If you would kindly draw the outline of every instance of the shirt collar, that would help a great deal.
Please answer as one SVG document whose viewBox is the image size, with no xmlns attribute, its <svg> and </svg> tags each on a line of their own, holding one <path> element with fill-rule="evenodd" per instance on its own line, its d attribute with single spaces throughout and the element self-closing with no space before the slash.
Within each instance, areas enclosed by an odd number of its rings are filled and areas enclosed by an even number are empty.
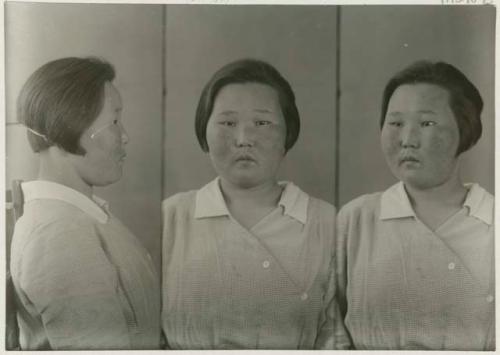
<svg viewBox="0 0 500 355">
<path fill-rule="evenodd" d="M 205 218 L 223 216 L 230 216 L 219 185 L 220 177 L 212 181 L 197 191 L 196 197 L 195 218 Z M 299 189 L 297 186 L 290 182 L 279 182 L 284 188 L 279 203 L 284 209 L 284 213 L 304 224 L 307 222 L 307 211 L 309 196 Z"/>
<path fill-rule="evenodd" d="M 415 217 L 415 215 L 404 186 L 403 182 L 398 182 L 383 193 L 381 199 L 380 220 L 388 219 L 410 217 Z M 492 225 L 493 217 L 493 209 L 494 203 L 492 195 L 491 195 L 476 183 L 474 184 L 465 184 L 465 187 L 469 190 L 467 194 L 466 199 L 463 205 L 468 207 L 469 215 L 479 219 L 489 225 Z"/>
<path fill-rule="evenodd" d="M 470 184 L 465 184 L 469 191 L 465 201 L 463 205 L 469 207 L 469 215 L 479 219 L 489 225 L 493 225 L 493 220 L 494 200 L 492 195 L 488 193 L 485 189 L 481 187 L 476 183 Z"/>
<path fill-rule="evenodd" d="M 229 212 L 226 205 L 221 191 L 219 187 L 219 178 L 217 178 L 212 181 L 197 191 L 196 195 L 195 218 L 202 218 L 224 216 L 226 215 L 229 216 Z"/>
<path fill-rule="evenodd" d="M 397 218 L 416 217 L 412 207 L 407 194 L 404 188 L 404 184 L 400 181 L 385 191 L 381 196 L 380 217 L 381 220 Z"/>
<path fill-rule="evenodd" d="M 84 212 L 98 220 L 101 223 L 106 223 L 108 220 L 109 207 L 106 201 L 98 197 L 93 195 L 91 199 L 79 192 L 66 186 L 54 182 L 37 180 L 35 181 L 25 182 L 21 184 L 25 202 L 42 199 L 48 199 L 64 201 L 78 208 Z"/>
<path fill-rule="evenodd" d="M 297 220 L 303 224 L 306 224 L 307 218 L 307 211 L 309 199 L 309 196 L 301 190 L 294 184 L 290 182 L 280 182 L 280 185 L 284 185 L 284 189 L 281 196 L 279 203 L 280 206 L 283 206 L 284 210 L 284 214 L 288 215 L 293 218 Z"/>
</svg>

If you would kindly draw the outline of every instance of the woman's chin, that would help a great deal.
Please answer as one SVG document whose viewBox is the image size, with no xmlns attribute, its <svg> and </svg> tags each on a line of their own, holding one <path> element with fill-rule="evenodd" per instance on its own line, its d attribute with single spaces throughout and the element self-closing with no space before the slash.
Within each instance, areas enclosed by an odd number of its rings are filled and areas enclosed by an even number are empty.
<svg viewBox="0 0 500 355">
<path fill-rule="evenodd" d="M 252 179 L 239 179 L 235 181 L 234 180 L 234 185 L 242 189 L 248 189 L 253 188 L 259 185 L 259 184 Z"/>
<path fill-rule="evenodd" d="M 226 178 L 222 176 L 222 178 L 226 180 L 232 184 L 232 185 L 241 189 L 248 189 L 256 187 L 263 184 L 264 183 L 266 183 L 261 180 L 263 179 L 259 179 L 253 174 L 237 174 Z"/>
<path fill-rule="evenodd" d="M 100 187 L 104 187 L 113 184 L 117 182 L 121 179 L 122 175 L 122 171 L 121 170 L 117 170 L 112 173 L 94 177 L 93 179 L 88 179 L 91 180 L 91 185 L 93 186 Z"/>
<path fill-rule="evenodd" d="M 406 176 L 401 179 L 405 185 L 410 187 L 416 190 L 428 190 L 439 186 L 447 182 L 445 181 L 441 182 L 432 180 L 431 179 L 420 176 Z"/>
</svg>

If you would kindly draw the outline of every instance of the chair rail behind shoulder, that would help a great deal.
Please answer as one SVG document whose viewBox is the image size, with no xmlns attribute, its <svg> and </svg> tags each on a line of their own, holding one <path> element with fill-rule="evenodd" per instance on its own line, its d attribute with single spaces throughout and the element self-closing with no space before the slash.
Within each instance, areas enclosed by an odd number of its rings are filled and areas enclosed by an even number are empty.
<svg viewBox="0 0 500 355">
<path fill-rule="evenodd" d="M 22 180 L 14 180 L 12 183 L 12 190 L 8 190 L 6 193 L 6 314 L 6 323 L 5 344 L 6 350 L 20 350 L 19 337 L 19 329 L 17 321 L 17 312 L 15 291 L 10 271 L 10 251 L 14 228 L 16 221 L 23 215 L 23 205 L 24 201 L 23 194 L 21 187 Z"/>
</svg>

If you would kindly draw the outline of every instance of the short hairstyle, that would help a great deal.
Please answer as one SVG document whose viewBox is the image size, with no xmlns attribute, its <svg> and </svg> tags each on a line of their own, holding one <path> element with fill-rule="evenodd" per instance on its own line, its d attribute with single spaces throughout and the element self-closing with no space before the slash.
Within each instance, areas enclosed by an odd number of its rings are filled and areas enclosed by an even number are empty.
<svg viewBox="0 0 500 355">
<path fill-rule="evenodd" d="M 268 85 L 277 91 L 280 105 L 285 120 L 286 128 L 285 152 L 287 152 L 295 143 L 298 137 L 300 129 L 300 117 L 296 106 L 294 93 L 288 81 L 272 66 L 264 61 L 252 59 L 243 59 L 228 64 L 224 66 L 216 72 L 205 86 L 200 97 L 196 111 L 195 124 L 195 130 L 200 145 L 203 151 L 208 152 L 209 149 L 206 138 L 206 130 L 208 122 L 212 112 L 215 100 L 220 90 L 226 85 L 240 83 L 258 83 Z"/>
<path fill-rule="evenodd" d="M 91 57 L 87 58 L 68 57 L 48 62 L 34 72 L 23 86 L 17 101 L 17 115 L 18 121 L 30 129 L 27 133 L 29 142 L 34 152 L 44 151 L 51 146 L 55 145 L 70 153 L 84 155 L 85 151 L 80 144 L 80 138 L 83 133 L 96 119 L 103 107 L 105 83 L 114 80 L 115 72 L 111 64 L 101 59 Z M 34 134 L 31 130 L 40 134 Z"/>
<path fill-rule="evenodd" d="M 402 85 L 424 83 L 436 85 L 446 90 L 449 94 L 449 105 L 454 115 L 459 131 L 459 144 L 456 155 L 457 156 L 471 148 L 479 139 L 482 133 L 481 113 L 483 108 L 483 101 L 478 90 L 467 78 L 462 72 L 455 67 L 447 63 L 443 62 L 418 61 L 412 64 L 398 73 L 389 81 L 384 90 L 382 101 L 382 106 L 380 123 L 380 127 L 383 127 L 390 99 L 397 88 Z"/>
</svg>

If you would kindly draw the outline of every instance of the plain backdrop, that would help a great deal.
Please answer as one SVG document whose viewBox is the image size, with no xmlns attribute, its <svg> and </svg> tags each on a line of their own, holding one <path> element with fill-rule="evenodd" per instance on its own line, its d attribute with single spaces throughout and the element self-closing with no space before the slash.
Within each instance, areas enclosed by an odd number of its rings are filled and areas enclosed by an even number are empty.
<svg viewBox="0 0 500 355">
<path fill-rule="evenodd" d="M 382 190 L 395 182 L 386 165 L 379 147 L 379 114 L 383 87 L 392 75 L 414 61 L 421 59 L 444 60 L 458 67 L 477 85 L 484 99 L 483 136 L 477 146 L 464 155 L 462 170 L 465 180 L 478 182 L 490 192 L 494 191 L 494 62 L 495 10 L 492 6 L 287 6 L 129 5 L 20 3 L 10 2 L 5 6 L 6 58 L 6 150 L 7 190 L 12 179 L 30 180 L 36 177 L 37 159 L 28 146 L 25 129 L 15 123 L 15 100 L 23 83 L 32 72 L 47 61 L 66 56 L 100 56 L 113 63 L 117 72 L 115 83 L 124 101 L 123 120 L 131 139 L 127 148 L 128 155 L 122 180 L 109 187 L 98 189 L 97 193 L 109 201 L 113 212 L 144 242 L 159 267 L 161 238 L 161 200 L 181 191 L 198 189 L 215 177 L 209 158 L 199 147 L 194 130 L 194 114 L 201 90 L 212 74 L 224 64 L 245 57 L 263 59 L 275 66 L 288 80 L 295 91 L 302 126 L 298 142 L 287 155 L 280 172 L 280 178 L 294 182 L 306 192 L 339 206 L 362 194 Z"/>
</svg>

